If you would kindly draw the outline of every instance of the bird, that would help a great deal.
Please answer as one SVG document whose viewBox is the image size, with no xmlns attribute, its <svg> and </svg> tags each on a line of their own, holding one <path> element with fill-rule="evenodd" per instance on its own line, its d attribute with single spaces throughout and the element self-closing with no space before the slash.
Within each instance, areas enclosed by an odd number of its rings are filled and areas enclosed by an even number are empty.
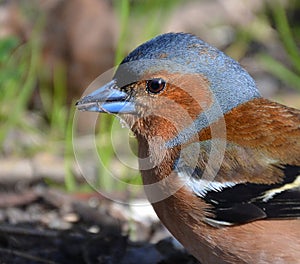
<svg viewBox="0 0 300 264">
<path fill-rule="evenodd" d="M 186 33 L 166 33 L 157 36 L 140 45 L 126 56 L 118 67 L 111 81 L 77 101 L 76 106 L 78 110 L 114 114 L 118 116 L 126 122 L 137 138 L 139 165 L 146 194 L 160 220 L 179 242 L 202 263 L 300 263 L 300 110 L 286 106 L 262 97 L 253 78 L 239 63 L 221 51 L 192 34 Z"/>
</svg>

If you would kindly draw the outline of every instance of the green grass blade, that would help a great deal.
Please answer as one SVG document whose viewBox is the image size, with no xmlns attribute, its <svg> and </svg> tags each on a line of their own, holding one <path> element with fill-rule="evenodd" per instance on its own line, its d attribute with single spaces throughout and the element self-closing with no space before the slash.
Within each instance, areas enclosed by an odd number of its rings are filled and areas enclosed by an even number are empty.
<svg viewBox="0 0 300 264">
<path fill-rule="evenodd" d="M 300 54 L 296 43 L 293 36 L 290 25 L 289 25 L 286 13 L 283 6 L 277 1 L 273 1 L 270 5 L 274 18 L 275 22 L 279 35 L 287 53 L 288 54 L 291 61 L 298 73 L 300 73 Z"/>
<path fill-rule="evenodd" d="M 266 69 L 271 73 L 278 77 L 280 80 L 289 85 L 295 88 L 300 91 L 300 77 L 296 74 L 290 70 L 284 65 L 271 57 L 271 56 L 263 54 L 257 56 L 259 61 L 264 67 Z"/>
</svg>

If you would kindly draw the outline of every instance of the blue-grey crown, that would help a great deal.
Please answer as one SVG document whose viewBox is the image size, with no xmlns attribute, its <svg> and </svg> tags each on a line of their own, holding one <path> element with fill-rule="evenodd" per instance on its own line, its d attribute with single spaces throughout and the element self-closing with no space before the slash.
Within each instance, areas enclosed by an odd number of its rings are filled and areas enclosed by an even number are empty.
<svg viewBox="0 0 300 264">
<path fill-rule="evenodd" d="M 164 70 L 173 73 L 199 73 L 205 77 L 210 83 L 210 88 L 221 107 L 223 113 L 227 112 L 238 105 L 261 96 L 252 77 L 234 60 L 219 50 L 203 41 L 194 35 L 183 33 L 167 33 L 158 36 L 139 46 L 126 57 L 121 63 L 123 67 L 116 73 L 116 77 L 122 76 L 128 78 L 132 78 L 133 82 L 137 80 L 146 73 Z M 125 69 L 126 74 L 119 73 Z"/>
</svg>

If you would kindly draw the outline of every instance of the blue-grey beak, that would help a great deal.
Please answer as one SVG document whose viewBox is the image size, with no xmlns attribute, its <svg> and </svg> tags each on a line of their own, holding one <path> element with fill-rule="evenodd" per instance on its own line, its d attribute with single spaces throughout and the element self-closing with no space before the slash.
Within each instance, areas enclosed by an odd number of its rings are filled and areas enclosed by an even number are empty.
<svg viewBox="0 0 300 264">
<path fill-rule="evenodd" d="M 116 84 L 116 80 L 113 80 L 86 96 L 79 100 L 76 104 L 77 109 L 83 111 L 101 112 L 121 114 L 135 113 L 135 106 L 133 101 L 129 98 L 128 94 L 120 90 Z"/>
</svg>

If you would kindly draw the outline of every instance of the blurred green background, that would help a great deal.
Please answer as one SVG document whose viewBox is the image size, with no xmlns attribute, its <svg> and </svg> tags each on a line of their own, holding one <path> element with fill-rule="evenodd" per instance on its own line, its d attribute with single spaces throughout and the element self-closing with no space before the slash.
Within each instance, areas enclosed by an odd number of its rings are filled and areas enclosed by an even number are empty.
<svg viewBox="0 0 300 264">
<path fill-rule="evenodd" d="M 211 44 L 216 46 L 237 60 L 247 69 L 257 82 L 259 88 L 264 96 L 294 107 L 300 107 L 300 55 L 299 51 L 300 37 L 300 1 L 234 0 L 227 1 L 139 0 L 73 0 L 21 1 L 11 1 L 0 1 L 0 174 L 0 183 L 14 186 L 21 181 L 40 182 L 70 191 L 90 191 L 91 187 L 85 183 L 76 165 L 72 144 L 73 134 L 85 143 L 86 128 L 93 125 L 88 118 L 78 121 L 74 128 L 73 119 L 75 110 L 74 105 L 87 87 L 96 77 L 118 64 L 127 53 L 143 42 L 161 33 L 172 31 L 181 31 L 193 33 Z M 98 121 L 96 139 L 98 153 L 103 165 L 96 161 L 89 162 L 87 149 L 87 163 L 94 178 L 96 186 L 110 190 L 124 191 L 122 185 L 118 186 L 111 179 L 111 172 L 116 173 L 125 182 L 140 184 L 137 170 L 118 164 L 116 155 L 110 139 L 112 131 L 113 118 L 102 114 Z M 131 145 L 134 151 L 135 145 L 133 136 L 129 134 Z M 114 130 L 122 130 L 121 126 L 113 125 Z M 88 144 L 82 143 L 82 149 Z"/>
</svg>

